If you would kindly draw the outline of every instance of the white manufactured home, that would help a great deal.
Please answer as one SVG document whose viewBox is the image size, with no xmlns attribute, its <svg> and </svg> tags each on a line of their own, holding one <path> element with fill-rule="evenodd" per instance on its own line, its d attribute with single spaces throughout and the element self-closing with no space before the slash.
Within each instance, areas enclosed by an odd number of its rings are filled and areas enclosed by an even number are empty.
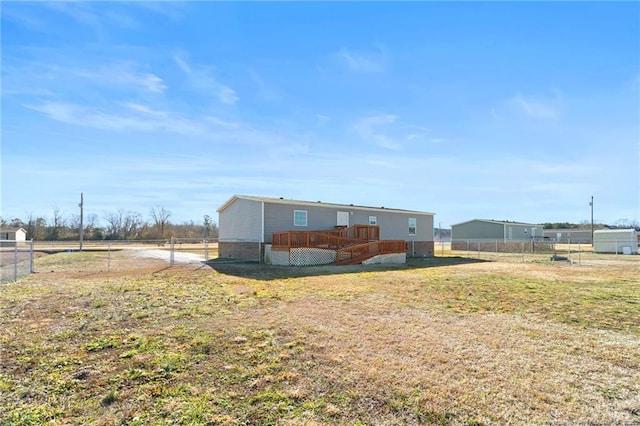
<svg viewBox="0 0 640 426">
<path fill-rule="evenodd" d="M 319 201 L 305 201 L 257 196 L 235 195 L 216 210 L 219 214 L 219 257 L 259 261 L 263 262 L 274 256 L 279 259 L 284 255 L 280 252 L 287 251 L 287 264 L 305 264 L 292 262 L 291 258 L 300 257 L 297 253 L 304 249 L 303 257 L 312 252 L 317 261 L 309 263 L 358 263 L 369 259 L 378 253 L 389 254 L 403 254 L 408 257 L 424 257 L 433 256 L 434 243 L 433 232 L 433 213 L 382 207 L 372 207 L 349 204 L 338 204 Z"/>
<path fill-rule="evenodd" d="M 607 229 L 605 230 L 596 230 L 593 234 L 593 250 L 597 253 L 638 254 L 638 237 L 636 229 Z"/>
</svg>

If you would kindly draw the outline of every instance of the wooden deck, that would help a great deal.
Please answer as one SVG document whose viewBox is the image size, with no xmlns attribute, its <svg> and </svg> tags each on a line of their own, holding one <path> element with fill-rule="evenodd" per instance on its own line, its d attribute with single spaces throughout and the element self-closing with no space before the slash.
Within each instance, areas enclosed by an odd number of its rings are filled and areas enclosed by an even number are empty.
<svg viewBox="0 0 640 426">
<path fill-rule="evenodd" d="M 354 225 L 350 227 L 323 231 L 288 231 L 276 232 L 272 234 L 272 251 L 288 251 L 292 248 L 306 247 L 336 250 L 336 264 L 355 264 L 380 254 L 397 253 L 405 253 L 407 248 L 405 240 L 379 240 L 380 232 L 379 226 L 373 225 Z"/>
</svg>

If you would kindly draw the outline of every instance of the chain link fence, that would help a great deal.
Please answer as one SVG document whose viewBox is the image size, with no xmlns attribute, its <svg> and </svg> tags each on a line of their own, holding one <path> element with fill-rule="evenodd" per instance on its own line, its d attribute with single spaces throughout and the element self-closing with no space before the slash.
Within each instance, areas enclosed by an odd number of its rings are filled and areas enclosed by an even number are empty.
<svg viewBox="0 0 640 426">
<path fill-rule="evenodd" d="M 34 270 L 34 256 L 33 241 L 24 241 L 2 240 L 0 244 L 0 283 L 5 283 L 15 281 L 33 272 Z"/>
<path fill-rule="evenodd" d="M 434 250 L 436 256 L 444 257 L 455 256 L 495 261 L 530 262 L 555 261 L 565 261 L 580 264 L 584 261 L 597 260 L 619 260 L 640 261 L 638 257 L 624 255 L 638 255 L 638 246 L 629 244 L 623 247 L 619 241 L 612 240 L 610 246 L 614 248 L 601 253 L 594 250 L 593 246 L 589 243 L 565 241 L 560 242 L 546 239 L 513 240 L 509 241 L 498 239 L 461 239 L 448 242 L 442 241 L 435 242 Z"/>
<path fill-rule="evenodd" d="M 35 272 L 84 272 L 88 274 L 119 271 L 129 267 L 136 258 L 158 259 L 165 262 L 169 266 L 185 264 L 200 264 L 218 257 L 218 239 L 188 238 L 171 238 L 160 240 L 115 240 L 83 241 L 81 250 L 79 241 L 36 241 L 19 242 L 3 240 L 0 244 L 0 283 L 12 282 Z"/>
<path fill-rule="evenodd" d="M 189 238 L 171 238 L 169 242 L 170 257 L 169 260 L 171 267 L 177 263 L 191 263 L 199 261 L 204 262 L 218 257 L 218 244 L 217 240 Z"/>
</svg>

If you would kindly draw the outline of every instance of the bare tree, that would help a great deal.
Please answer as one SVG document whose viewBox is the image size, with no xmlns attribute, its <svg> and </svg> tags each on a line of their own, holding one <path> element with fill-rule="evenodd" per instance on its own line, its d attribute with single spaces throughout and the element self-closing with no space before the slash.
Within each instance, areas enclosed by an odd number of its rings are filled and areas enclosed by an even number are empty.
<svg viewBox="0 0 640 426">
<path fill-rule="evenodd" d="M 79 234 L 80 230 L 80 222 L 81 222 L 79 214 L 72 214 L 69 219 L 68 222 L 68 227 L 75 233 Z"/>
<path fill-rule="evenodd" d="M 613 224 L 618 228 L 632 228 L 637 229 L 640 227 L 640 223 L 636 220 L 631 220 L 624 218 L 623 219 L 619 219 Z"/>
<path fill-rule="evenodd" d="M 118 211 L 110 211 L 105 213 L 104 218 L 107 223 L 107 227 L 106 231 L 108 239 L 118 239 L 120 236 L 120 232 L 122 228 L 123 218 L 123 209 Z"/>
<path fill-rule="evenodd" d="M 107 223 L 107 237 L 110 239 L 126 239 L 135 238 L 144 230 L 145 224 L 142 217 L 139 213 L 122 209 L 120 209 L 116 212 L 112 211 L 106 212 L 104 217 Z"/>
<path fill-rule="evenodd" d="M 34 238 L 35 230 L 36 222 L 35 224 L 35 219 L 33 213 L 28 213 L 27 220 L 26 228 L 27 234 L 27 238 Z"/>
<path fill-rule="evenodd" d="M 100 239 L 104 238 L 104 236 L 101 228 L 98 227 L 98 217 L 96 214 L 92 213 L 87 216 L 85 223 L 85 235 L 90 239 Z"/>
<path fill-rule="evenodd" d="M 24 228 L 25 224 L 20 218 L 13 218 L 11 221 L 10 227 L 13 228 L 17 229 L 18 228 Z"/>
<path fill-rule="evenodd" d="M 165 229 L 169 223 L 169 219 L 171 215 L 171 212 L 163 207 L 155 207 L 150 209 L 150 214 L 157 232 L 158 232 L 158 238 L 165 238 Z"/>
<path fill-rule="evenodd" d="M 124 219 L 122 225 L 122 231 L 123 239 L 136 238 L 139 234 L 144 228 L 145 224 L 141 214 L 136 212 L 129 211 L 123 214 Z"/>
<path fill-rule="evenodd" d="M 60 237 L 60 231 L 65 225 L 65 220 L 62 214 L 58 208 L 54 208 L 53 217 L 50 223 L 48 231 L 46 238 L 50 240 L 58 240 Z"/>
</svg>

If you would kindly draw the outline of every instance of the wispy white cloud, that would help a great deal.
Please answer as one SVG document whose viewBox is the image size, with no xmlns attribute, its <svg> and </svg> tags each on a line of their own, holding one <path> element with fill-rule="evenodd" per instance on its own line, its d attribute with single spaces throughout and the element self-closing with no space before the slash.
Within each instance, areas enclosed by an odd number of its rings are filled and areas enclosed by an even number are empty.
<svg viewBox="0 0 640 426">
<path fill-rule="evenodd" d="M 179 55 L 174 55 L 173 58 L 175 62 L 187 77 L 189 85 L 195 89 L 209 92 L 219 100 L 222 104 L 232 105 L 236 104 L 239 99 L 234 89 L 218 81 L 214 76 L 214 67 L 189 64 L 185 58 Z"/>
<path fill-rule="evenodd" d="M 353 127 L 357 134 L 363 139 L 372 141 L 377 145 L 384 148 L 392 150 L 399 150 L 403 147 L 399 142 L 388 136 L 384 131 L 390 125 L 396 122 L 398 116 L 391 114 L 375 114 L 362 118 L 356 122 Z"/>
<path fill-rule="evenodd" d="M 557 94 L 554 98 L 545 98 L 526 96 L 518 93 L 507 101 L 507 104 L 511 106 L 517 112 L 527 117 L 537 119 L 548 119 L 560 117 L 562 107 L 560 98 Z"/>
<path fill-rule="evenodd" d="M 249 78 L 252 80 L 256 87 L 255 93 L 258 98 L 264 101 L 271 102 L 277 102 L 281 100 L 283 96 L 280 91 L 273 84 L 267 83 L 261 75 L 257 72 L 253 70 L 249 70 Z"/>
<path fill-rule="evenodd" d="M 79 126 L 114 131 L 141 131 L 145 132 L 164 131 L 183 134 L 201 133 L 203 129 L 200 124 L 190 119 L 173 116 L 169 116 L 165 113 L 137 104 L 126 104 L 127 108 L 132 112 L 136 112 L 140 114 L 121 114 L 97 108 L 93 108 L 71 103 L 57 102 L 46 102 L 35 105 L 24 105 L 28 108 L 40 112 L 51 119 L 64 123 Z"/>
<path fill-rule="evenodd" d="M 380 113 L 370 115 L 357 120 L 353 125 L 353 129 L 360 137 L 366 141 L 373 142 L 380 147 L 395 151 L 399 151 L 410 145 L 416 146 L 427 143 L 442 143 L 445 139 L 430 136 L 430 130 L 424 126 L 401 122 L 398 115 L 392 114 Z"/>
<path fill-rule="evenodd" d="M 354 50 L 344 47 L 339 50 L 336 54 L 337 58 L 351 70 L 351 71 L 361 73 L 379 73 L 385 71 L 386 67 L 386 54 L 384 48 L 378 45 L 378 49 L 367 51 Z"/>
<path fill-rule="evenodd" d="M 152 73 L 137 70 L 135 64 L 128 62 L 116 62 L 96 69 L 76 68 L 57 68 L 57 72 L 65 72 L 71 75 L 82 78 L 101 86 L 114 85 L 119 85 L 137 87 L 149 92 L 158 93 L 163 93 L 167 86 L 162 78 Z"/>
<path fill-rule="evenodd" d="M 177 55 L 174 55 L 173 58 L 176 63 L 181 70 L 187 75 L 191 75 L 193 71 L 189 65 L 184 59 Z"/>
<path fill-rule="evenodd" d="M 323 126 L 330 122 L 331 121 L 331 117 L 327 115 L 321 114 L 317 113 L 319 114 L 316 114 L 316 126 Z"/>
<path fill-rule="evenodd" d="M 89 88 L 107 91 L 113 96 L 115 90 L 122 89 L 129 91 L 134 90 L 149 93 L 162 94 L 167 87 L 165 81 L 159 76 L 151 72 L 140 70 L 138 65 L 130 61 L 112 61 L 98 66 L 68 65 L 62 61 L 73 59 L 53 58 L 49 61 L 37 60 L 26 60 L 16 61 L 12 58 L 6 59 L 3 64 L 3 93 L 15 95 L 55 94 L 59 96 L 74 96 L 84 89 Z"/>
<path fill-rule="evenodd" d="M 306 136 L 277 129 L 265 128 L 246 121 L 236 121 L 212 115 L 185 114 L 169 109 L 160 109 L 137 102 L 118 102 L 97 107 L 68 102 L 49 101 L 29 104 L 24 104 L 24 107 L 41 113 L 50 119 L 73 126 L 119 132 L 136 132 L 165 134 L 170 133 L 198 137 L 201 143 L 217 143 L 236 146 L 247 146 L 262 147 L 256 153 L 262 162 L 265 158 L 273 157 L 278 161 L 280 156 L 307 152 L 309 148 Z M 254 153 L 249 149 L 248 154 Z"/>
<path fill-rule="evenodd" d="M 4 2 L 2 5 L 2 18 L 15 23 L 30 30 L 37 31 L 41 31 L 47 27 L 45 20 L 41 17 L 31 8 L 26 8 L 19 3 L 10 3 Z"/>
<path fill-rule="evenodd" d="M 136 112 L 151 116 L 158 117 L 168 117 L 168 112 L 166 111 L 156 110 L 148 106 L 137 103 L 129 102 L 123 102 L 122 105 Z"/>
</svg>

